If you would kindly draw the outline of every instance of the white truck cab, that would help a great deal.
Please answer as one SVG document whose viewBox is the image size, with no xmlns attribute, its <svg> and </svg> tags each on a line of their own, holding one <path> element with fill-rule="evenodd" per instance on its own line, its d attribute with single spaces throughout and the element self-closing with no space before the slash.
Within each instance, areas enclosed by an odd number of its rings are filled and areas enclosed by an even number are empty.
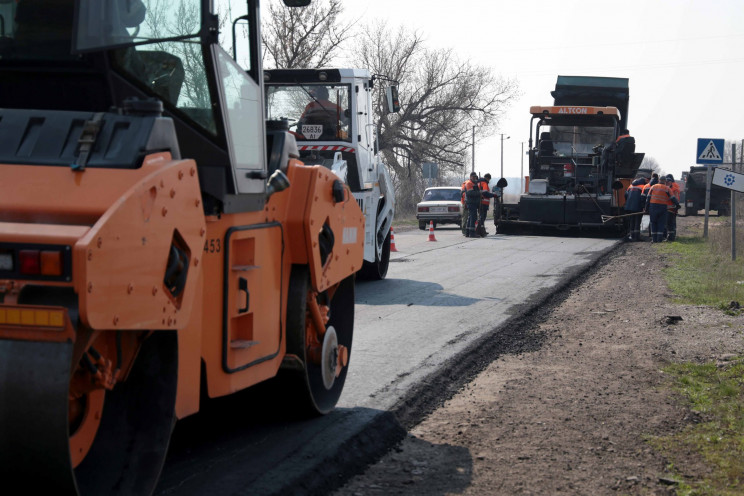
<svg viewBox="0 0 744 496">
<path fill-rule="evenodd" d="M 372 76 L 367 69 L 277 69 L 264 71 L 266 114 L 268 121 L 285 121 L 297 142 L 301 160 L 308 165 L 321 164 L 332 170 L 347 183 L 365 215 L 365 239 L 364 264 L 359 274 L 369 279 L 383 279 L 387 272 L 390 248 L 390 229 L 394 215 L 395 203 L 392 181 L 378 151 L 377 134 L 377 123 L 374 112 L 373 97 L 384 98 L 389 112 L 398 111 L 397 86 L 386 84 L 384 94 L 376 94 L 376 84 L 387 80 Z"/>
</svg>

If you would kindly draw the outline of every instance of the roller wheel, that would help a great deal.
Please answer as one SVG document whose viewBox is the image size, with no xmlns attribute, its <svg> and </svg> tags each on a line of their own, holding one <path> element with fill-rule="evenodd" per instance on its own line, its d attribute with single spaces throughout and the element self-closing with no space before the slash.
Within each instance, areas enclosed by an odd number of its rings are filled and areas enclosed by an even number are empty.
<svg viewBox="0 0 744 496">
<path fill-rule="evenodd" d="M 385 278 L 389 267 L 390 255 L 391 234 L 390 234 L 389 230 L 383 242 L 381 252 L 378 256 L 376 252 L 375 263 L 364 261 L 361 269 L 358 274 L 360 278 L 368 280 L 381 280 Z"/>
<path fill-rule="evenodd" d="M 309 272 L 305 266 L 294 266 L 291 273 L 287 308 L 287 353 L 296 356 L 302 365 L 286 372 L 285 377 L 294 399 L 293 403 L 304 417 L 325 414 L 333 410 L 342 392 L 348 369 L 348 361 L 351 351 L 354 315 L 354 275 L 350 276 L 343 280 L 333 293 L 331 300 L 326 292 L 319 294 L 312 291 L 309 282 Z M 309 298 L 314 298 L 322 308 L 326 308 L 330 317 L 326 325 L 325 339 L 321 342 L 314 338 L 315 331 L 308 303 Z M 338 375 L 333 369 L 338 351 L 345 347 L 347 365 L 338 368 Z M 329 372 L 332 376 L 329 382 Z"/>
<path fill-rule="evenodd" d="M 0 409 L 0 438 L 4 442 L 0 454 L 0 472 L 7 487 L 22 488 L 26 494 L 53 494 L 108 495 L 151 494 L 155 487 L 165 458 L 174 422 L 177 373 L 177 346 L 175 332 L 157 332 L 143 341 L 126 381 L 117 383 L 111 390 L 97 389 L 80 394 L 76 384 L 90 382 L 89 365 L 82 359 L 73 364 L 74 344 L 26 341 L 0 341 Z M 106 356 L 106 341 L 116 343 L 119 338 L 111 332 L 99 334 L 91 343 Z"/>
</svg>

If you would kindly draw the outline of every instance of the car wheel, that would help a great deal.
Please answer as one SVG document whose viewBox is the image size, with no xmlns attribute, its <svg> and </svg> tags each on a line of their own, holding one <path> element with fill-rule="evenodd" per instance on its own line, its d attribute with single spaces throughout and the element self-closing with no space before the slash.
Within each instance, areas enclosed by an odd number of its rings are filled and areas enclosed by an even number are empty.
<svg viewBox="0 0 744 496">
<path fill-rule="evenodd" d="M 425 230 L 427 226 L 426 222 L 424 221 L 419 221 L 419 229 L 421 230 Z"/>
</svg>

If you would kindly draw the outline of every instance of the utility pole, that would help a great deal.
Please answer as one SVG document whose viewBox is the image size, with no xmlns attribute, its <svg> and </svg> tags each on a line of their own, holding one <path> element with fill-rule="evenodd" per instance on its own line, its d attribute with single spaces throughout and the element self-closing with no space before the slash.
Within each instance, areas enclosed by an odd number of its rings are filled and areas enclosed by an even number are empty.
<svg viewBox="0 0 744 496">
<path fill-rule="evenodd" d="M 731 237 L 731 253 L 732 261 L 736 261 L 736 213 L 736 191 L 732 189 L 730 193 Z M 732 154 L 732 170 L 737 171 L 736 162 L 736 144 L 735 142 L 731 144 Z"/>
<path fill-rule="evenodd" d="M 505 138 L 504 139 L 504 135 L 506 134 L 500 133 L 501 141 L 501 178 L 505 177 L 504 176 L 503 159 L 504 144 L 504 140 L 506 139 L 510 139 L 510 135 Z"/>
<path fill-rule="evenodd" d="M 475 126 L 472 126 L 472 151 L 471 155 L 472 163 L 471 172 L 474 172 L 475 151 Z"/>
<path fill-rule="evenodd" d="M 521 141 L 521 155 L 520 176 L 520 194 L 525 192 L 524 191 L 524 175 L 523 171 L 524 153 L 524 144 L 527 143 L 523 141 L 522 143 Z"/>
</svg>

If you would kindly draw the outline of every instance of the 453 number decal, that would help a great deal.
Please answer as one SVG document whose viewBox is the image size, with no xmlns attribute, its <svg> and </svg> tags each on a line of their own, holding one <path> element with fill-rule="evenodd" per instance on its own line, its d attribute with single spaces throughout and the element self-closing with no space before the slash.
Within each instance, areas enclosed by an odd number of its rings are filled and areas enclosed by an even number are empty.
<svg viewBox="0 0 744 496">
<path fill-rule="evenodd" d="M 217 253 L 221 252 L 221 240 L 218 238 L 213 238 L 205 240 L 204 251 L 206 253 Z"/>
</svg>

